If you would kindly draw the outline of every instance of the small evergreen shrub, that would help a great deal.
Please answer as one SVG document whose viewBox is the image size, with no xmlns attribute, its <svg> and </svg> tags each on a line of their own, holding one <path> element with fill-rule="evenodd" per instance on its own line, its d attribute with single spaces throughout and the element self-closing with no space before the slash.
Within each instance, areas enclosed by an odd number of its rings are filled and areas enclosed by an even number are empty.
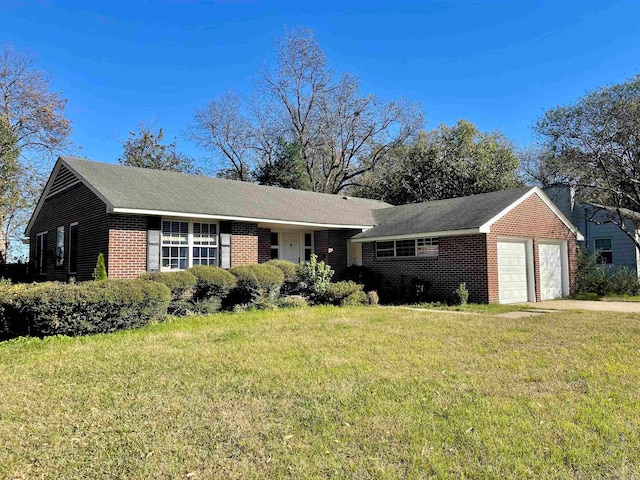
<svg viewBox="0 0 640 480">
<path fill-rule="evenodd" d="M 351 305 L 368 303 L 367 297 L 363 290 L 363 286 L 351 281 L 340 281 L 342 282 L 330 283 L 322 294 L 318 296 L 316 302 L 321 303 L 335 305 Z"/>
<path fill-rule="evenodd" d="M 299 279 L 299 287 L 301 294 L 310 298 L 314 302 L 321 298 L 328 287 L 335 272 L 323 261 L 319 262 L 316 254 L 311 254 L 310 261 L 301 263 L 300 262 L 298 275 Z"/>
<path fill-rule="evenodd" d="M 96 265 L 94 269 L 93 276 L 94 281 L 102 281 L 107 279 L 107 274 L 104 257 L 103 253 L 99 253 Z"/>
<path fill-rule="evenodd" d="M 237 284 L 236 277 L 228 271 L 219 267 L 199 265 L 189 268 L 187 271 L 196 277 L 197 281 L 196 285 L 196 289 L 194 297 L 197 302 L 202 300 L 216 298 L 220 300 L 224 299 Z"/>
<path fill-rule="evenodd" d="M 371 291 L 367 292 L 368 304 L 374 306 L 379 304 L 379 297 L 377 291 Z"/>
<path fill-rule="evenodd" d="M 193 290 L 196 285 L 197 280 L 195 276 L 186 271 L 174 271 L 172 272 L 159 272 L 143 273 L 139 278 L 146 280 L 151 280 L 165 285 L 171 290 L 172 300 L 187 300 L 192 296 Z"/>
<path fill-rule="evenodd" d="M 204 298 L 199 300 L 195 300 L 191 302 L 192 313 L 200 315 L 210 315 L 218 312 L 221 308 L 221 297 L 211 297 L 209 298 Z"/>
<path fill-rule="evenodd" d="M 276 303 L 279 308 L 302 308 L 308 306 L 308 304 L 304 297 L 297 295 L 291 296 L 285 296 L 278 299 Z"/>
<path fill-rule="evenodd" d="M 11 332 L 21 334 L 28 333 L 39 336 L 56 335 L 68 335 L 73 336 L 112 332 L 117 330 L 137 328 L 154 321 L 164 320 L 171 297 L 170 289 L 161 283 L 138 280 L 106 280 L 99 282 L 87 282 L 72 284 L 49 282 L 27 285 L 11 294 L 2 296 L 2 309 Z"/>
<path fill-rule="evenodd" d="M 453 303 L 456 305 L 460 305 L 462 306 L 468 304 L 469 292 L 467 288 L 466 283 L 463 282 L 454 290 L 453 295 Z"/>
<path fill-rule="evenodd" d="M 280 269 L 270 265 L 262 264 L 249 264 L 235 267 L 229 270 L 236 278 L 237 284 L 230 294 L 226 303 L 229 306 L 240 304 L 255 304 L 266 298 L 275 298 L 278 296 L 285 279 L 283 272 Z"/>
</svg>

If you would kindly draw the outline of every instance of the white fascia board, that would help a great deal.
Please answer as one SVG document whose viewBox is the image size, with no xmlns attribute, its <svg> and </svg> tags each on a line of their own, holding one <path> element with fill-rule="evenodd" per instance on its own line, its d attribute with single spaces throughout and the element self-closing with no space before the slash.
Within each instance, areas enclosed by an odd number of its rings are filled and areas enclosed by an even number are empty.
<svg viewBox="0 0 640 480">
<path fill-rule="evenodd" d="M 376 241 L 406 240 L 410 239 L 427 238 L 435 238 L 451 236 L 457 236 L 470 235 L 482 233 L 479 228 L 474 228 L 470 229 L 466 229 L 445 231 L 418 233 L 395 235 L 361 238 L 351 238 L 350 241 L 357 243 L 364 243 Z"/>
<path fill-rule="evenodd" d="M 570 230 L 570 231 L 576 235 L 577 240 L 584 240 L 583 236 L 571 222 L 557 207 L 539 187 L 535 186 L 521 197 L 496 215 L 480 227 L 480 232 L 485 233 L 490 233 L 490 226 L 506 215 L 515 208 L 535 193 L 539 197 Z"/>
<path fill-rule="evenodd" d="M 237 221 L 257 223 L 267 223 L 285 225 L 294 225 L 321 228 L 354 229 L 366 230 L 372 227 L 371 225 L 351 225 L 329 224 L 271 219 L 218 215 L 165 211 L 116 207 L 108 209 L 108 213 L 121 214 L 151 215 L 167 217 L 190 218 L 196 218 L 222 220 Z"/>
</svg>

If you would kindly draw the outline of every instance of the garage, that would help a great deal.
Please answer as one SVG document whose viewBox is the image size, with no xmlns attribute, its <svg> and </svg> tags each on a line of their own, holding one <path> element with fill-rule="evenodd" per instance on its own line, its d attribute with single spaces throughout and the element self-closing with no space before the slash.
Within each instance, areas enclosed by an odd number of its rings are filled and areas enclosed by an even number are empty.
<svg viewBox="0 0 640 480">
<path fill-rule="evenodd" d="M 502 240 L 497 242 L 498 272 L 499 302 L 504 304 L 526 302 L 529 300 L 529 286 L 527 266 L 527 240 Z"/>
<path fill-rule="evenodd" d="M 541 241 L 539 245 L 540 284 L 540 290 L 541 300 L 545 300 L 554 299 L 562 297 L 564 292 L 563 283 L 563 273 L 565 269 L 566 261 L 565 249 L 562 243 L 549 241 Z"/>
</svg>

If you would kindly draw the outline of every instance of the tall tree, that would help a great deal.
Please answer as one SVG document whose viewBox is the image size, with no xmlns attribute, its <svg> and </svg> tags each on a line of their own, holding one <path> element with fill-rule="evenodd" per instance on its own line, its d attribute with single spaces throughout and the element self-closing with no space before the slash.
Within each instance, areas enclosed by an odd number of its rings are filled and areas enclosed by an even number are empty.
<svg viewBox="0 0 640 480">
<path fill-rule="evenodd" d="M 258 167 L 254 173 L 256 181 L 261 184 L 303 190 L 311 190 L 311 185 L 305 173 L 305 166 L 303 160 L 303 152 L 301 146 L 298 142 L 289 143 L 281 138 L 277 147 L 274 153 L 269 160 L 263 161 Z"/>
<path fill-rule="evenodd" d="M 161 127 L 156 133 L 153 128 L 148 126 L 141 122 L 138 126 L 138 132 L 129 131 L 129 137 L 123 144 L 123 156 L 118 159 L 119 163 L 130 166 L 187 173 L 199 173 L 199 170 L 195 168 L 193 160 L 177 150 L 176 141 L 168 144 L 163 144 L 164 133 Z"/>
<path fill-rule="evenodd" d="M 391 151 L 389 156 L 379 165 L 365 176 L 361 184 L 355 191 L 357 195 L 380 199 L 396 205 L 449 198 L 514 188 L 520 186 L 519 173 L 519 161 L 513 146 L 504 135 L 498 132 L 480 132 L 472 123 L 460 119 L 453 127 L 442 125 L 435 130 L 421 133 L 413 143 Z"/>
<path fill-rule="evenodd" d="M 35 203 L 40 186 L 42 162 L 63 151 L 69 146 L 70 123 L 64 116 L 66 101 L 57 93 L 51 91 L 51 77 L 35 67 L 35 57 L 16 50 L 10 45 L 4 45 L 0 54 L 0 159 L 3 163 L 0 172 L 0 262 L 5 262 L 10 253 L 9 248 L 15 242 L 19 240 L 22 228 L 28 217 L 29 210 Z"/>
<path fill-rule="evenodd" d="M 597 206 L 606 221 L 617 225 L 640 247 L 636 229 L 640 222 L 640 74 L 625 82 L 600 88 L 578 99 L 575 103 L 565 106 L 559 106 L 546 112 L 537 122 L 535 128 L 542 140 L 545 151 L 549 152 L 544 164 L 555 176 L 576 187 L 579 197 Z"/>
<path fill-rule="evenodd" d="M 418 106 L 403 100 L 386 102 L 373 95 L 361 95 L 358 78 L 348 73 L 337 76 L 328 66 L 327 61 L 311 30 L 300 29 L 286 32 L 285 37 L 278 42 L 276 63 L 274 67 L 266 65 L 260 69 L 249 101 L 243 101 L 237 94 L 229 94 L 213 100 L 205 107 L 196 112 L 189 136 L 200 145 L 210 149 L 234 168 L 241 179 L 249 179 L 248 171 L 258 165 L 262 168 L 272 163 L 279 147 L 279 139 L 300 146 L 305 178 L 314 191 L 337 193 L 356 183 L 360 176 L 374 167 L 390 150 L 401 145 L 421 128 L 423 119 Z"/>
</svg>

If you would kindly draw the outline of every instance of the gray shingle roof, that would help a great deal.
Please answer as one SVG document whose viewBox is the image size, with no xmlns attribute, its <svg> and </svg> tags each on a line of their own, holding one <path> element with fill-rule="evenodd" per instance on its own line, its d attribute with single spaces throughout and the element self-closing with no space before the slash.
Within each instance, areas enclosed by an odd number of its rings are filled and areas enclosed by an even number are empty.
<svg viewBox="0 0 640 480">
<path fill-rule="evenodd" d="M 477 228 L 481 226 L 524 195 L 534 187 L 526 187 L 516 189 L 449 199 L 385 208 L 375 211 L 376 226 L 353 237 L 363 239 L 368 238 L 462 230 Z"/>
<path fill-rule="evenodd" d="M 104 163 L 69 157 L 62 157 L 69 167 L 79 175 L 114 208 L 122 208 L 209 215 L 289 221 L 333 225 L 353 225 L 366 226 L 375 224 L 373 210 L 391 206 L 379 201 L 327 194 L 264 186 L 251 183 Z"/>
</svg>

